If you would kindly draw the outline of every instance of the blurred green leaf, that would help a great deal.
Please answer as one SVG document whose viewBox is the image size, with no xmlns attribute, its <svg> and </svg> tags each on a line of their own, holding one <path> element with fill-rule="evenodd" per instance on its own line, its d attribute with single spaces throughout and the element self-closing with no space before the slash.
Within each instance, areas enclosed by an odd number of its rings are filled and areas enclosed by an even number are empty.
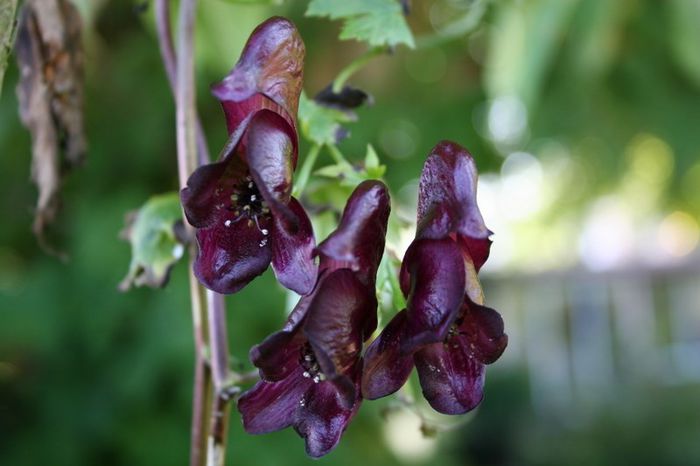
<svg viewBox="0 0 700 466">
<path fill-rule="evenodd" d="M 343 131 L 341 123 L 346 123 L 354 121 L 353 115 L 337 109 L 322 106 L 309 99 L 302 92 L 299 103 L 298 116 L 302 133 L 305 138 L 319 145 L 330 144 L 336 144 L 341 138 Z"/>
<path fill-rule="evenodd" d="M 671 0 L 666 4 L 669 11 L 669 38 L 674 58 L 682 69 L 696 85 L 700 86 L 700 2 L 687 0 Z"/>
<path fill-rule="evenodd" d="M 184 246 L 176 233 L 177 229 L 182 227 L 182 216 L 179 197 L 178 193 L 167 193 L 150 198 L 138 211 L 128 214 L 126 227 L 122 235 L 131 243 L 132 257 L 127 275 L 119 286 L 122 291 L 128 290 L 132 285 L 140 286 L 163 287 L 167 282 L 170 269 L 182 256 L 184 252 Z"/>
<path fill-rule="evenodd" d="M 393 46 L 404 44 L 412 48 L 415 46 L 414 39 L 404 17 L 401 6 L 396 0 L 312 0 L 309 4 L 306 12 L 306 16 L 327 16 L 331 19 L 345 19 L 344 25 L 340 35 L 340 39 L 355 39 L 366 42 L 373 46 Z"/>
<path fill-rule="evenodd" d="M 15 16 L 17 0 L 0 0 L 0 94 L 1 96 L 3 80 L 8 58 L 13 46 L 15 27 Z"/>
<path fill-rule="evenodd" d="M 368 179 L 377 179 L 382 178 L 386 170 L 386 166 L 381 164 L 378 156 L 372 145 L 368 143 L 367 150 L 364 162 L 364 168 Z"/>
</svg>

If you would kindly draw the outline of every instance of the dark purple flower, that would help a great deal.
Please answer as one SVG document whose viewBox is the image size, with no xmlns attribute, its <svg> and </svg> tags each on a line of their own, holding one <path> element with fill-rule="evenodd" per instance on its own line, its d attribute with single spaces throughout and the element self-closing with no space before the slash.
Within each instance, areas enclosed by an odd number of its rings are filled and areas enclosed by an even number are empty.
<svg viewBox="0 0 700 466">
<path fill-rule="evenodd" d="M 433 408 L 445 414 L 460 414 L 475 408 L 483 397 L 484 365 L 496 361 L 505 349 L 507 342 L 502 319 L 496 311 L 483 305 L 483 296 L 477 273 L 488 257 L 491 242 L 488 237 L 491 233 L 485 226 L 476 202 L 476 188 L 477 172 L 472 158 L 466 150 L 454 143 L 443 141 L 436 146 L 427 159 L 421 177 L 418 207 L 418 226 L 416 238 L 406 252 L 400 275 L 401 288 L 407 299 L 407 308 L 397 314 L 367 350 L 363 369 L 362 392 L 364 397 L 373 400 L 393 393 L 405 383 L 415 364 L 424 395 Z"/>
<path fill-rule="evenodd" d="M 298 150 L 296 115 L 303 74 L 304 45 L 294 25 L 286 19 L 275 17 L 258 26 L 249 39 L 237 64 L 226 78 L 212 88 L 213 95 L 221 101 L 230 137 L 219 161 L 199 168 L 191 176 L 181 194 L 184 209 L 188 220 L 196 229 L 199 253 L 194 265 L 195 274 L 206 287 L 221 293 L 234 293 L 266 270 L 271 263 L 278 279 L 283 285 L 301 294 L 309 293 L 316 279 L 316 268 L 311 255 L 315 244 L 311 224 L 299 202 L 291 196 L 293 172 L 296 166 Z"/>
<path fill-rule="evenodd" d="M 271 335 L 250 351 L 250 359 L 259 370 L 262 380 L 240 397 L 238 404 L 246 431 L 253 434 L 267 433 L 292 426 L 306 442 L 306 452 L 313 457 L 323 456 L 334 448 L 361 403 L 360 387 L 361 355 L 363 342 L 369 338 L 377 324 L 376 315 L 377 303 L 375 287 L 376 271 L 382 256 L 389 212 L 389 197 L 385 186 L 379 181 L 367 181 L 359 185 L 348 201 L 339 228 L 316 248 L 320 258 L 319 279 L 313 291 L 300 299 L 282 330 Z"/>
</svg>

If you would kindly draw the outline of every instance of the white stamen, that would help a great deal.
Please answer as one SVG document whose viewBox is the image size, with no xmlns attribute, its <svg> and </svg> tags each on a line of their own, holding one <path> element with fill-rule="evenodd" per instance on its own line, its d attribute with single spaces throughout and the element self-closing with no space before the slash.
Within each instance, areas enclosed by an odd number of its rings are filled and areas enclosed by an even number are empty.
<svg viewBox="0 0 700 466">
<path fill-rule="evenodd" d="M 314 376 L 313 379 L 314 383 L 318 383 L 320 382 L 320 378 L 318 376 Z"/>
<path fill-rule="evenodd" d="M 224 223 L 226 227 L 230 227 L 231 223 L 232 223 L 231 220 L 226 220 Z"/>
<path fill-rule="evenodd" d="M 250 196 L 250 198 L 251 202 L 255 201 L 257 198 L 257 196 L 253 194 L 253 195 Z"/>
<path fill-rule="evenodd" d="M 308 378 L 310 377 L 310 373 L 308 371 L 304 371 L 302 375 L 304 376 L 302 377 Z"/>
<path fill-rule="evenodd" d="M 270 232 L 266 229 L 262 229 L 261 231 L 263 235 L 268 235 L 269 233 Z"/>
<path fill-rule="evenodd" d="M 307 354 L 307 355 L 304 356 L 304 358 L 306 361 L 310 361 L 312 360 L 312 356 Z"/>
<path fill-rule="evenodd" d="M 249 182 L 247 186 L 249 187 L 247 188 L 253 188 L 253 182 L 251 182 L 253 181 Z"/>
</svg>

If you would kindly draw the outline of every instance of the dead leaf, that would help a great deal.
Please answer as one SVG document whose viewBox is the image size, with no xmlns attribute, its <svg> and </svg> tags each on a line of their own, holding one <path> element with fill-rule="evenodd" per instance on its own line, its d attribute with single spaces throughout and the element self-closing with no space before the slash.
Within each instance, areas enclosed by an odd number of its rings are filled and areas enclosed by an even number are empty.
<svg viewBox="0 0 700 466">
<path fill-rule="evenodd" d="M 20 11 L 16 47 L 17 58 L 20 71 L 20 79 L 17 89 L 21 119 L 32 135 L 32 178 L 38 189 L 38 195 L 33 230 L 41 245 L 49 252 L 57 253 L 45 240 L 46 227 L 55 221 L 60 205 L 60 188 L 64 172 L 78 165 L 83 159 L 86 149 L 82 109 L 83 105 L 83 54 L 81 40 L 81 20 L 76 8 L 67 0 L 27 0 Z"/>
</svg>

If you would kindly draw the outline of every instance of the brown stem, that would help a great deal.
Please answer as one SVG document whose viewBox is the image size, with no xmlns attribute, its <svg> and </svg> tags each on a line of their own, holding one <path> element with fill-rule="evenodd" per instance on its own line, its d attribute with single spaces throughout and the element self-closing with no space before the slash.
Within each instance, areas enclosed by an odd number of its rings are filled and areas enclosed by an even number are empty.
<svg viewBox="0 0 700 466">
<path fill-rule="evenodd" d="M 156 0 L 155 5 L 155 16 L 159 47 L 166 74 L 174 95 L 176 91 L 176 59 L 172 36 L 170 21 L 170 4 L 171 0 Z M 195 110 L 196 133 L 199 161 L 200 164 L 210 163 L 210 155 L 205 135 L 201 121 Z"/>
<path fill-rule="evenodd" d="M 211 353 L 210 358 L 210 364 L 214 386 L 215 397 L 212 407 L 209 430 L 209 439 L 207 443 L 207 452 L 208 464 L 214 466 L 224 466 L 226 449 L 229 417 L 229 402 L 238 389 L 231 385 L 231 375 L 229 361 L 229 354 L 225 308 L 223 296 L 211 291 L 207 291 L 209 332 Z"/>
<path fill-rule="evenodd" d="M 182 0 L 180 4 L 179 21 L 178 52 L 173 71 L 173 51 L 169 22 L 168 0 L 157 2 L 159 25 L 159 39 L 167 73 L 174 89 L 176 105 L 176 125 L 179 181 L 181 188 L 185 186 L 189 175 L 200 165 L 200 160 L 205 154 L 201 148 L 199 158 L 197 154 L 196 135 L 196 111 L 194 87 L 194 55 L 193 35 L 196 0 Z M 193 411 L 190 462 L 190 466 L 204 466 L 207 462 L 206 447 L 208 416 L 211 411 L 211 372 L 208 368 L 204 354 L 208 339 L 207 328 L 207 301 L 202 287 L 190 271 L 190 283 L 195 346 L 195 377 L 193 392 Z M 196 245 L 190 244 L 190 270 L 196 253 Z M 185 221 L 187 227 L 192 234 L 192 227 Z"/>
<path fill-rule="evenodd" d="M 210 367 L 207 362 L 205 353 L 208 339 L 206 318 L 207 314 L 204 308 L 207 304 L 203 289 L 191 271 L 189 275 L 195 349 L 195 360 L 192 415 L 191 433 L 190 466 L 204 466 L 207 462 L 207 446 L 209 409 L 211 405 L 212 377 Z M 192 246 L 189 257 L 193 258 L 196 252 Z M 189 263 L 189 270 L 192 270 L 192 258 Z"/>
</svg>

